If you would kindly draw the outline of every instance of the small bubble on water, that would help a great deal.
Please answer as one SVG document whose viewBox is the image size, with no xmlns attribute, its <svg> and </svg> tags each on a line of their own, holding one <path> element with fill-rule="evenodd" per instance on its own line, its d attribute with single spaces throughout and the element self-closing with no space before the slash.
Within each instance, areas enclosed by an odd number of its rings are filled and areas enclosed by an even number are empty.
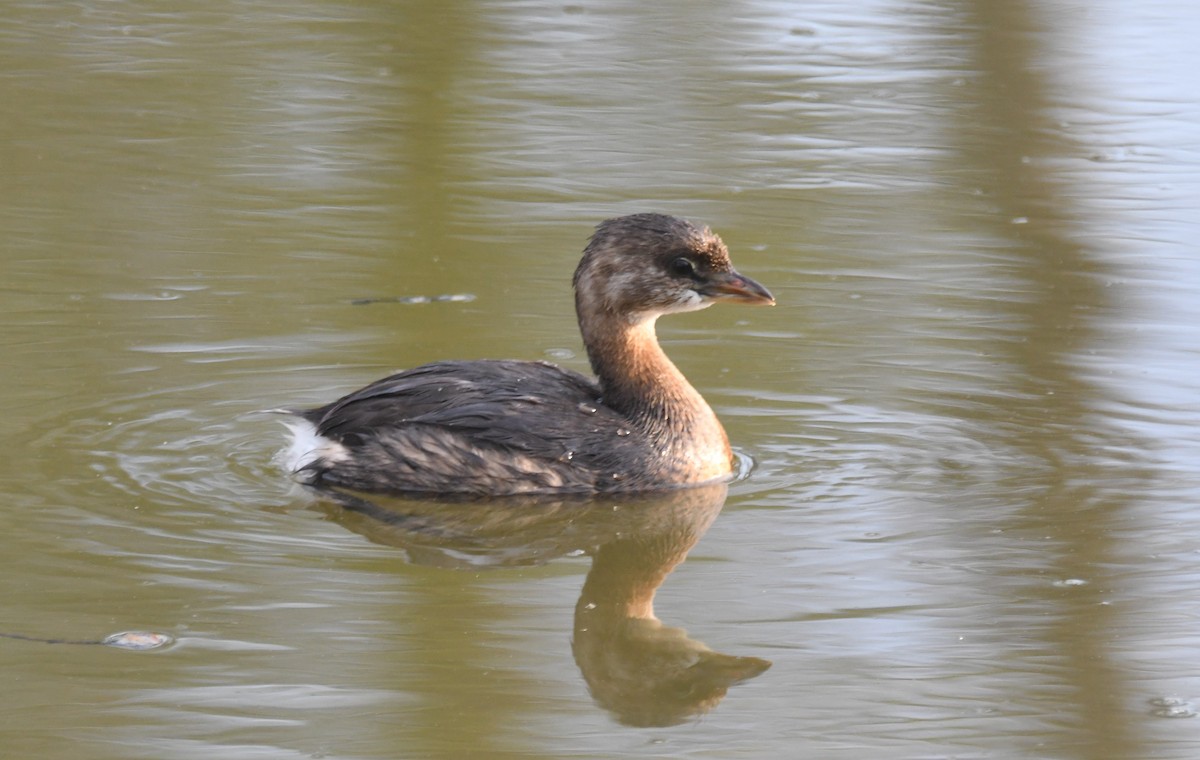
<svg viewBox="0 0 1200 760">
<path fill-rule="evenodd" d="M 1149 703 L 1152 707 L 1151 714 L 1158 717 L 1169 718 L 1189 718 L 1197 716 L 1197 712 L 1190 702 L 1178 697 L 1165 696 L 1150 699 Z"/>
<path fill-rule="evenodd" d="M 1148 701 L 1152 706 L 1178 706 L 1187 704 L 1186 700 L 1178 697 L 1166 696 L 1150 698 Z"/>
<path fill-rule="evenodd" d="M 1088 157 L 1090 161 L 1097 162 L 1120 162 L 1125 161 L 1128 157 L 1128 151 L 1124 148 L 1116 148 L 1095 152 Z"/>
<path fill-rule="evenodd" d="M 544 351 L 545 355 L 551 358 L 562 360 L 567 360 L 575 358 L 576 355 L 574 351 L 566 348 L 552 348 Z"/>
<path fill-rule="evenodd" d="M 1071 578 L 1056 581 L 1052 584 L 1057 587 L 1075 587 L 1087 585 L 1088 581 L 1082 579 Z"/>
</svg>

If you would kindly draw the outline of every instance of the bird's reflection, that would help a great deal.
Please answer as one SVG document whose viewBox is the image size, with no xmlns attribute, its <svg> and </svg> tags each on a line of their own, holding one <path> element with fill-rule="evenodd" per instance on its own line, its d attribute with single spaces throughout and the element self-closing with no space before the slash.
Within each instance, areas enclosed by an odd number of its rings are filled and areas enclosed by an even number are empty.
<svg viewBox="0 0 1200 760">
<path fill-rule="evenodd" d="M 716 653 L 681 629 L 665 625 L 654 615 L 653 602 L 657 589 L 703 535 L 722 508 L 727 491 L 724 483 L 649 496 L 599 500 L 541 499 L 511 499 L 453 503 L 322 492 L 322 507 L 337 523 L 378 543 L 400 548 L 414 564 L 471 569 L 539 564 L 560 556 L 583 552 L 594 558 L 575 609 L 572 649 L 577 663 L 595 701 L 625 724 L 639 726 L 670 726 L 710 710 L 721 701 L 729 687 L 759 675 L 771 665 L 767 660 Z"/>
</svg>

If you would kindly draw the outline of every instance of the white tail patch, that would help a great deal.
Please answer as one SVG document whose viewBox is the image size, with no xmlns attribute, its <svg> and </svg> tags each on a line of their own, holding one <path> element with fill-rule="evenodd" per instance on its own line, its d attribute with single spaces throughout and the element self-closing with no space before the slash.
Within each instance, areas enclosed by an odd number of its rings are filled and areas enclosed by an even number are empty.
<svg viewBox="0 0 1200 760">
<path fill-rule="evenodd" d="M 329 464 L 345 461 L 349 458 L 349 453 L 343 445 L 318 434 L 315 426 L 305 420 L 296 419 L 282 422 L 291 432 L 293 437 L 287 449 L 280 452 L 276 460 L 293 475 L 301 474 L 303 469 L 311 465 L 319 460 Z"/>
</svg>

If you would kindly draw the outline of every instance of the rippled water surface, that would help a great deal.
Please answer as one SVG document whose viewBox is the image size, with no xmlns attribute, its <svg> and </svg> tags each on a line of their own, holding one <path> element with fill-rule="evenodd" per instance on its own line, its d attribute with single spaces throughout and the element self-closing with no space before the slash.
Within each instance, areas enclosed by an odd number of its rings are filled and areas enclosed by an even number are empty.
<svg viewBox="0 0 1200 760">
<path fill-rule="evenodd" d="M 0 345 L 6 454 L 1 465 L 0 736 L 5 756 L 48 758 L 988 758 L 1194 758 L 1200 755 L 1200 343 L 1200 52 L 1200 9 L 1189 2 L 666 2 L 151 3 L 8 3 L 0 17 Z M 547 358 L 584 371 L 568 278 L 592 225 L 608 216 L 653 209 L 704 220 L 724 236 L 739 267 L 775 292 L 777 309 L 716 308 L 663 321 L 666 349 L 717 409 L 751 472 L 735 484 L 645 502 L 526 504 L 322 503 L 289 482 L 275 463 L 284 430 L 264 409 L 325 401 L 398 367 L 444 358 Z M 80 644 L 129 630 L 169 634 L 170 645 L 144 651 Z"/>
</svg>

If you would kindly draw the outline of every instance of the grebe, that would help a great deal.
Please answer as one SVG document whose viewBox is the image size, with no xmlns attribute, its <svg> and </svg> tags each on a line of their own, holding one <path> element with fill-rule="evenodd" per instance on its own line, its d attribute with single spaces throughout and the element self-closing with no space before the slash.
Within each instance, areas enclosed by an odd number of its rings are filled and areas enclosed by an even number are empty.
<svg viewBox="0 0 1200 760">
<path fill-rule="evenodd" d="M 725 432 L 711 408 L 660 348 L 654 329 L 660 315 L 702 309 L 719 300 L 773 306 L 774 298 L 763 286 L 733 270 L 725 244 L 711 230 L 668 215 L 643 213 L 603 221 L 591 237 L 573 279 L 578 323 L 596 380 L 542 361 L 485 360 L 436 362 L 394 374 L 320 408 L 297 411 L 289 467 L 296 478 L 309 485 L 373 492 L 476 495 L 631 492 L 663 490 L 723 479 L 731 475 L 735 461 Z"/>
</svg>

